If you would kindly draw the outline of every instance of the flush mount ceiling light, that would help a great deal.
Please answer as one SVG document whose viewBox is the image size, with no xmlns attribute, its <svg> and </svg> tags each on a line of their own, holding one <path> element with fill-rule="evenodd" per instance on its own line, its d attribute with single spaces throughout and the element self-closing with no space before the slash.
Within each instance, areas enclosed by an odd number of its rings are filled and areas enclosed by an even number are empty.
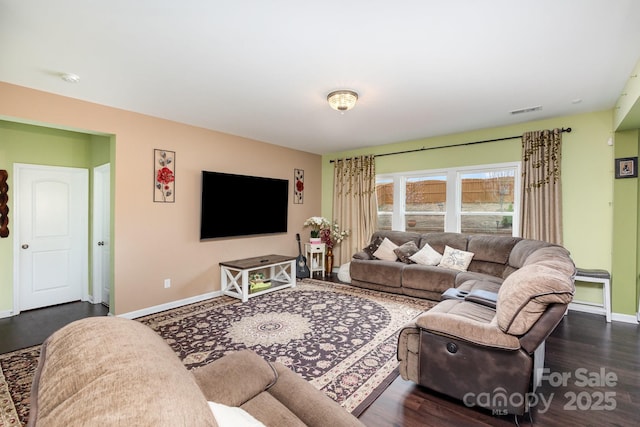
<svg viewBox="0 0 640 427">
<path fill-rule="evenodd" d="M 80 77 L 76 74 L 70 73 L 64 73 L 60 76 L 65 82 L 72 83 L 77 83 L 80 81 Z"/>
<path fill-rule="evenodd" d="M 328 94 L 327 99 L 331 108 L 341 112 L 348 111 L 354 107 L 358 98 L 358 94 L 354 91 L 350 90 L 338 90 L 332 92 Z"/>
</svg>

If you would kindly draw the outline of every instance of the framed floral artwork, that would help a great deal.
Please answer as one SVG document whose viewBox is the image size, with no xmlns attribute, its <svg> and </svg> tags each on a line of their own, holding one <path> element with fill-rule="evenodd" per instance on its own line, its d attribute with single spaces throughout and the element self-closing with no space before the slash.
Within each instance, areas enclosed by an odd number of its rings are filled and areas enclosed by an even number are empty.
<svg viewBox="0 0 640 427">
<path fill-rule="evenodd" d="M 175 152 L 166 150 L 154 149 L 154 202 L 171 203 L 175 202 Z"/>
<path fill-rule="evenodd" d="M 8 177 L 8 172 L 5 170 L 0 170 L 0 238 L 5 238 L 9 236 L 9 229 L 8 227 L 9 221 L 8 192 L 9 188 L 7 183 Z"/>
<path fill-rule="evenodd" d="M 294 169 L 294 204 L 303 204 L 304 186 L 304 171 L 300 169 Z"/>
</svg>

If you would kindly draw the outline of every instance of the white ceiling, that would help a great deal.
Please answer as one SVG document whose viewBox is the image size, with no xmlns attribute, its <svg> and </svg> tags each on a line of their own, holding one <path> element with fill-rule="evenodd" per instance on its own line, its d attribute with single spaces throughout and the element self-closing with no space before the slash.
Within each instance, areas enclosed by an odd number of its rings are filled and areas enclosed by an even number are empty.
<svg viewBox="0 0 640 427">
<path fill-rule="evenodd" d="M 15 84 L 320 154 L 565 115 L 613 108 L 640 54 L 640 0 L 418 0 L 414 1 L 338 0 L 0 0 L 0 80 Z M 329 108 L 325 95 L 340 88 L 354 89 L 361 96 L 355 108 L 343 115 Z M 509 111 L 541 105 L 542 111 L 512 116 Z M 65 83 L 60 73 L 77 73 L 81 79 L 77 84 Z"/>
</svg>

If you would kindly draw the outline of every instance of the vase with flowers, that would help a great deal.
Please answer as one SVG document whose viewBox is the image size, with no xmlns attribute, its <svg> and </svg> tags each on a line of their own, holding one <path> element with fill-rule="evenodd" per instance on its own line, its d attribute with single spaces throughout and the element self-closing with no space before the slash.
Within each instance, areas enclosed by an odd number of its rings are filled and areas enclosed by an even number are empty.
<svg viewBox="0 0 640 427">
<path fill-rule="evenodd" d="M 331 226 L 331 224 L 326 218 L 322 217 L 315 216 L 309 218 L 304 222 L 303 227 L 311 227 L 310 236 L 310 243 L 321 243 L 322 241 L 320 237 L 320 231 L 327 228 Z"/>
<path fill-rule="evenodd" d="M 320 229 L 320 238 L 322 243 L 325 243 L 327 248 L 325 265 L 327 274 L 332 274 L 333 266 L 333 248 L 341 243 L 345 238 L 349 236 L 350 232 L 349 230 L 341 230 L 337 222 L 335 222 L 328 227 Z"/>
</svg>

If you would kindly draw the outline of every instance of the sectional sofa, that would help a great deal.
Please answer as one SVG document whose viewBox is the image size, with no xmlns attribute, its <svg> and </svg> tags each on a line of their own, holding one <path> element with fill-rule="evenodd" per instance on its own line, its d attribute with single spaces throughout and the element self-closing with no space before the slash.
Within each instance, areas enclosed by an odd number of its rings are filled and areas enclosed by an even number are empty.
<svg viewBox="0 0 640 427">
<path fill-rule="evenodd" d="M 403 328 L 399 336 L 397 355 L 400 365 L 400 374 L 405 379 L 461 400 L 467 406 L 480 406 L 501 414 L 521 415 L 530 410 L 531 400 L 527 399 L 540 383 L 539 373 L 544 365 L 545 341 L 564 316 L 575 291 L 574 280 L 576 269 L 568 251 L 563 247 L 540 241 L 512 237 L 447 233 L 420 234 L 410 232 L 383 231 L 373 234 L 370 245 L 354 255 L 350 263 L 351 285 L 440 301 L 435 307 L 423 313 Z"/>
</svg>

